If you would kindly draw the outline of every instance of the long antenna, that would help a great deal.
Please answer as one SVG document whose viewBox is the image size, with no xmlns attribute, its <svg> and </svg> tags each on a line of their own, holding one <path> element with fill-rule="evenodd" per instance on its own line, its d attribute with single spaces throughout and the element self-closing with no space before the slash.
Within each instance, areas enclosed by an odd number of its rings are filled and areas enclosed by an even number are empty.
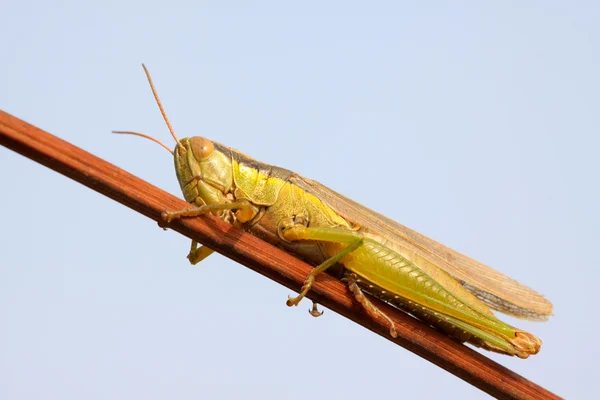
<svg viewBox="0 0 600 400">
<path fill-rule="evenodd" d="M 181 145 L 181 144 L 175 133 L 163 107 L 154 85 L 152 79 L 148 70 L 142 62 L 142 66 L 144 70 L 151 88 L 153 94 L 164 120 L 165 121 L 172 136 L 177 143 L 177 144 Z"/>
<path fill-rule="evenodd" d="M 174 156 L 174 154 L 173 150 L 172 150 L 162 142 L 157 139 L 146 134 L 141 133 L 132 131 L 112 131 L 112 133 L 119 134 L 124 134 L 133 135 L 148 139 L 155 142 L 163 147 L 170 153 Z"/>
</svg>

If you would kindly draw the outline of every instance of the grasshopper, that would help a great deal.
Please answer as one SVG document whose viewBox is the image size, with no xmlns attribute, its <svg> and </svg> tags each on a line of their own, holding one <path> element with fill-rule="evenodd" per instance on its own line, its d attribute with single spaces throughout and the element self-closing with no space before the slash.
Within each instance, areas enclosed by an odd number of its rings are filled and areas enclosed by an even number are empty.
<svg viewBox="0 0 600 400">
<path fill-rule="evenodd" d="M 390 336 L 397 337 L 393 321 L 370 302 L 365 292 L 406 312 L 459 340 L 491 351 L 522 358 L 538 353 L 542 343 L 536 336 L 507 324 L 494 316 L 490 308 L 521 319 L 546 320 L 552 313 L 552 304 L 542 295 L 495 270 L 355 202 L 314 181 L 288 170 L 260 162 L 234 149 L 198 136 L 178 139 L 166 115 L 148 70 L 142 65 L 161 113 L 176 144 L 174 151 L 155 138 L 134 131 L 113 131 L 117 133 L 137 135 L 158 143 L 173 155 L 177 177 L 185 199 L 193 207 L 162 213 L 165 224 L 177 218 L 189 218 L 211 213 L 236 226 L 299 257 L 315 266 L 304 283 L 298 296 L 288 298 L 287 306 L 295 306 L 306 296 L 317 276 L 330 268 L 335 268 L 355 298 L 372 318 L 382 317 L 389 323 Z M 193 241 L 187 259 L 195 265 L 214 251 Z M 310 314 L 317 316 L 322 314 L 314 303 Z"/>
</svg>

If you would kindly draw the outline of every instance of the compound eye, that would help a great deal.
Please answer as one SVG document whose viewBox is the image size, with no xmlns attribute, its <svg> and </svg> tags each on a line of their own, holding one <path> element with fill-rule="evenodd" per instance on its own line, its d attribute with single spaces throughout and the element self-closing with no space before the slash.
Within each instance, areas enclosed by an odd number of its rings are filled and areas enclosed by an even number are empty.
<svg viewBox="0 0 600 400">
<path fill-rule="evenodd" d="M 214 146 L 211 141 L 202 137 L 192 137 L 190 141 L 191 148 L 195 157 L 198 161 L 202 161 L 208 159 L 212 154 L 214 150 Z"/>
</svg>

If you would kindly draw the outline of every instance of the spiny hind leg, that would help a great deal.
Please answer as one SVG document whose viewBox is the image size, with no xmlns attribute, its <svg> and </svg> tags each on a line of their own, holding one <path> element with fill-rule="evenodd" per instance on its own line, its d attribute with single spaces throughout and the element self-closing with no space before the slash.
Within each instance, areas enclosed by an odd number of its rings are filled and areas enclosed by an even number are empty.
<svg viewBox="0 0 600 400">
<path fill-rule="evenodd" d="M 371 303 L 369 299 L 365 296 L 363 292 L 357 284 L 357 278 L 355 274 L 350 273 L 346 273 L 343 280 L 347 280 L 348 287 L 354 296 L 357 301 L 362 305 L 365 310 L 373 319 L 377 319 L 378 317 L 382 317 L 389 323 L 390 327 L 390 335 L 395 338 L 397 337 L 397 331 L 396 333 L 395 323 L 384 313 Z"/>
<path fill-rule="evenodd" d="M 311 288 L 317 275 L 325 271 L 362 245 L 363 241 L 362 236 L 354 232 L 336 228 L 309 228 L 302 225 L 296 226 L 288 226 L 283 228 L 281 235 L 287 240 L 293 241 L 298 240 L 312 240 L 333 242 L 348 244 L 346 247 L 313 269 L 305 281 L 298 296 L 293 298 L 289 297 L 286 303 L 289 306 L 296 306 L 306 295 Z M 309 312 L 314 316 L 319 316 L 320 314 L 316 308 L 316 304 L 313 301 L 313 309 Z"/>
</svg>

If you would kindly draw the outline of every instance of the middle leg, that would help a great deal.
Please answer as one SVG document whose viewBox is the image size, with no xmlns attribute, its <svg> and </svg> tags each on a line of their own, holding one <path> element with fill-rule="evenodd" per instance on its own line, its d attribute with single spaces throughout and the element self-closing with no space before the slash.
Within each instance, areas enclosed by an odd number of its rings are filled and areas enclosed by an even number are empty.
<svg viewBox="0 0 600 400">
<path fill-rule="evenodd" d="M 364 244 L 362 236 L 355 232 L 332 228 L 309 228 L 302 225 L 285 227 L 283 234 L 284 238 L 291 241 L 298 240 L 318 240 L 347 244 L 347 246 L 335 254 L 313 269 L 305 281 L 298 296 L 288 298 L 286 304 L 289 306 L 296 306 L 306 295 L 311 288 L 317 275 L 325 271 L 333 265 L 339 262 L 345 257 Z M 314 306 L 311 315 L 317 314 Z"/>
</svg>

